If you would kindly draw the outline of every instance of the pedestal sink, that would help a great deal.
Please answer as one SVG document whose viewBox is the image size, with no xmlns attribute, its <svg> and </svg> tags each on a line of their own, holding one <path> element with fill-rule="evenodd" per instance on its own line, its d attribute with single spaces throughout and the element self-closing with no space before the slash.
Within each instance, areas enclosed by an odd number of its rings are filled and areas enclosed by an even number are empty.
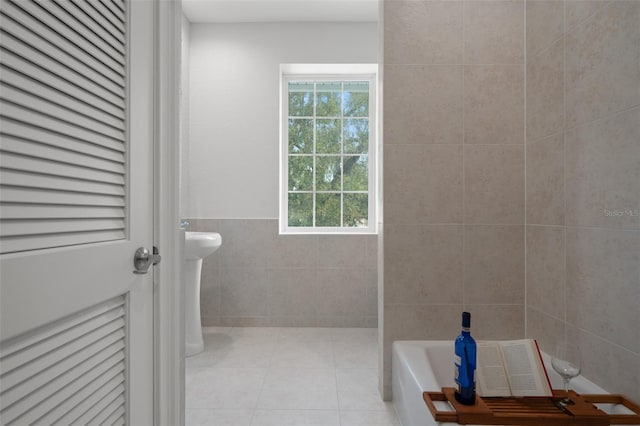
<svg viewBox="0 0 640 426">
<path fill-rule="evenodd" d="M 200 284 L 203 259 L 216 251 L 222 245 L 222 239 L 220 234 L 213 232 L 185 232 L 184 266 L 183 275 L 185 290 L 185 352 L 186 356 L 194 355 L 200 352 L 204 349 L 204 345 L 202 335 L 200 305 Z"/>
</svg>

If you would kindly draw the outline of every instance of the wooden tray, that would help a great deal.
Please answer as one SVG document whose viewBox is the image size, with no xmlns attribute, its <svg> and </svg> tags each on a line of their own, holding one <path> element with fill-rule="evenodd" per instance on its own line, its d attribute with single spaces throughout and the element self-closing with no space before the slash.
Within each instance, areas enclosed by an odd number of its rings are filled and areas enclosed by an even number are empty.
<svg viewBox="0 0 640 426">
<path fill-rule="evenodd" d="M 466 424 L 537 426 L 541 425 L 550 426 L 606 426 L 614 424 L 640 424 L 640 406 L 620 395 L 609 394 L 603 395 L 582 395 L 570 390 L 569 397 L 576 404 L 564 406 L 558 403 L 565 395 L 564 391 L 554 390 L 554 397 L 526 397 L 522 398 L 486 397 L 477 397 L 476 404 L 472 406 L 462 405 L 455 400 L 453 388 L 444 387 L 441 392 L 423 392 L 423 398 L 436 421 Z M 622 404 L 636 414 L 620 414 L 612 415 L 598 409 L 594 403 Z M 438 411 L 433 401 L 442 401 L 447 402 L 453 407 L 454 411 Z"/>
</svg>

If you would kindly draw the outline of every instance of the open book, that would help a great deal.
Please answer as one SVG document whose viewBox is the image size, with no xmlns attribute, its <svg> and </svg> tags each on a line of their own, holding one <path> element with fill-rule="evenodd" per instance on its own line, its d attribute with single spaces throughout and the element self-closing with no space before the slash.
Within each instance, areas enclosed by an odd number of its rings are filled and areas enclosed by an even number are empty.
<svg viewBox="0 0 640 426">
<path fill-rule="evenodd" d="M 508 341 L 477 341 L 477 362 L 476 379 L 477 391 L 480 396 L 490 397 L 497 396 L 513 396 L 517 397 L 532 396 L 552 396 L 552 391 L 549 379 L 536 341 L 531 339 Z"/>
</svg>

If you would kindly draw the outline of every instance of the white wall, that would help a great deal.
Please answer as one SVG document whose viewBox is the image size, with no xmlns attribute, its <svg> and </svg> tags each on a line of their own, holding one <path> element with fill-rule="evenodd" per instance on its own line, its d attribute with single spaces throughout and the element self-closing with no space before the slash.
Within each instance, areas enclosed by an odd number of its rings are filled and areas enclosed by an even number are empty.
<svg viewBox="0 0 640 426">
<path fill-rule="evenodd" d="M 253 24 L 191 24 L 189 75 L 189 135 L 188 146 L 184 148 L 182 194 L 188 194 L 181 209 L 182 216 L 192 218 L 278 218 L 279 102 L 279 67 L 281 63 L 377 63 L 378 53 L 377 23 L 257 23 Z"/>
</svg>

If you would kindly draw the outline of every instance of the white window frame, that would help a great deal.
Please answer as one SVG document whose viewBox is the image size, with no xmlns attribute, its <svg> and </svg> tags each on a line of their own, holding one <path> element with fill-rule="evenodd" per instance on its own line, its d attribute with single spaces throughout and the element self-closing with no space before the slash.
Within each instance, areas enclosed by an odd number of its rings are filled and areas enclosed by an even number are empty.
<svg viewBox="0 0 640 426">
<path fill-rule="evenodd" d="M 280 162 L 279 175 L 280 201 L 279 230 L 281 234 L 377 234 L 378 178 L 378 90 L 378 64 L 281 64 L 280 69 Z M 368 227 L 289 227 L 288 222 L 288 87 L 288 82 L 300 80 L 313 81 L 368 81 L 370 94 L 369 111 L 369 133 L 368 166 L 369 170 L 368 189 Z"/>
</svg>

